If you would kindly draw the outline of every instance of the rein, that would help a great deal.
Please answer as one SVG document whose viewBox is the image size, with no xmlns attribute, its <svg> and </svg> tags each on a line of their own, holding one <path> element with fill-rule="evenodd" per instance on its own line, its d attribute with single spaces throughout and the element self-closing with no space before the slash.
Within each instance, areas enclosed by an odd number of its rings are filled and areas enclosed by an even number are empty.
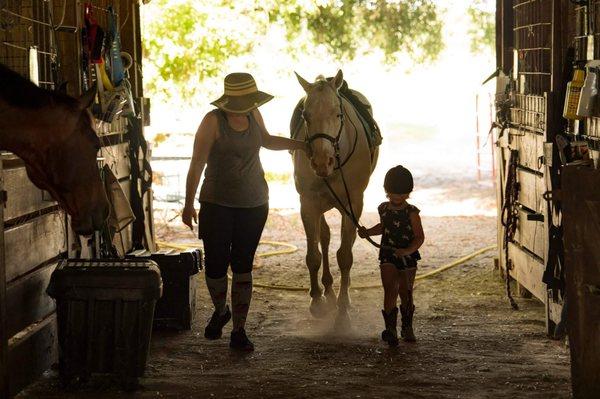
<svg viewBox="0 0 600 399">
<path fill-rule="evenodd" d="M 306 141 L 309 145 L 315 140 L 321 138 L 330 141 L 334 147 L 337 166 L 334 168 L 340 172 L 348 205 L 347 209 L 339 196 L 335 192 L 326 177 L 322 179 L 331 194 L 337 202 L 340 208 L 350 219 L 357 229 L 366 229 L 360 223 L 353 209 L 351 198 L 343 169 L 343 166 L 347 163 L 354 153 L 356 149 L 358 140 L 358 130 L 354 122 L 350 119 L 355 131 L 355 139 L 352 149 L 346 158 L 342 163 L 339 146 L 339 143 L 344 126 L 344 114 L 343 101 L 340 95 L 337 95 L 340 105 L 340 112 L 339 116 L 341 120 L 339 131 L 335 138 L 329 135 L 322 133 L 316 134 L 309 137 L 307 132 Z M 368 236 L 364 238 L 376 248 L 395 251 L 397 248 L 387 246 L 382 246 Z M 402 261 L 406 264 L 406 257 L 401 257 Z M 302 118 L 306 123 L 306 119 L 304 116 L 304 112 L 302 112 Z"/>
</svg>

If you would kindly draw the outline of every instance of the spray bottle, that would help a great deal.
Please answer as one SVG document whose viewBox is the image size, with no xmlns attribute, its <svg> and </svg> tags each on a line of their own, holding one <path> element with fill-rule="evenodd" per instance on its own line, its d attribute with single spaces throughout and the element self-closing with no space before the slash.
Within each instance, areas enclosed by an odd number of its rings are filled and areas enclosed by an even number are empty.
<svg viewBox="0 0 600 399">
<path fill-rule="evenodd" d="M 577 110 L 577 116 L 582 117 L 589 117 L 593 115 L 594 107 L 598 93 L 598 75 L 600 72 L 600 60 L 592 60 L 586 63 L 587 73 L 581 93 Z"/>
<path fill-rule="evenodd" d="M 584 70 L 577 67 L 574 71 L 573 78 L 574 79 L 567 84 L 567 90 L 564 107 L 563 114 L 564 119 L 576 120 L 582 119 L 584 118 L 577 115 L 577 111 L 582 88 L 584 83 L 585 74 Z"/>
</svg>

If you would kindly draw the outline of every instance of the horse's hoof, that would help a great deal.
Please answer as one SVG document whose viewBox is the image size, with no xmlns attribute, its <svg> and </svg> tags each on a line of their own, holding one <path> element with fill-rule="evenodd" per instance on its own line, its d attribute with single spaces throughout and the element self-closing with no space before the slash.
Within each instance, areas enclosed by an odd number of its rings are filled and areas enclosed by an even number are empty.
<svg viewBox="0 0 600 399">
<path fill-rule="evenodd" d="M 334 325 L 334 330 L 338 333 L 348 333 L 351 329 L 351 320 L 349 314 L 345 311 L 341 311 L 337 314 Z"/>
<path fill-rule="evenodd" d="M 322 296 L 320 297 L 316 297 L 311 300 L 310 311 L 314 318 L 324 318 L 328 313 L 327 303 L 324 297 Z"/>
<path fill-rule="evenodd" d="M 337 300 L 334 292 L 330 292 L 325 294 L 327 309 L 331 312 L 337 309 Z"/>
<path fill-rule="evenodd" d="M 350 299 L 347 297 L 338 297 L 337 300 L 337 306 L 340 311 L 348 311 L 352 309 L 352 305 Z"/>
</svg>

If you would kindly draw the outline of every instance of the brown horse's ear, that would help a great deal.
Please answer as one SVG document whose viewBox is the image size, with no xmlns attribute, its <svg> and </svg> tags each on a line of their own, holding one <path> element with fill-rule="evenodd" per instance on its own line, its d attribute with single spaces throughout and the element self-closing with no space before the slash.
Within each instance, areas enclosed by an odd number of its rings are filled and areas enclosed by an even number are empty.
<svg viewBox="0 0 600 399">
<path fill-rule="evenodd" d="M 79 108 L 82 110 L 89 108 L 93 103 L 96 96 L 97 88 L 97 86 L 95 82 L 94 85 L 87 91 L 81 96 L 80 96 L 78 100 L 79 102 Z"/>
<path fill-rule="evenodd" d="M 334 88 L 334 89 L 338 90 L 342 85 L 344 80 L 342 71 L 340 68 L 337 73 L 335 77 L 331 81 Z"/>
<path fill-rule="evenodd" d="M 298 81 L 306 93 L 307 93 L 311 90 L 312 86 L 310 83 L 303 78 L 296 72 L 294 72 L 296 76 Z"/>
<path fill-rule="evenodd" d="M 67 94 L 68 85 L 68 81 L 64 81 L 59 85 L 55 91 L 62 94 Z"/>
</svg>

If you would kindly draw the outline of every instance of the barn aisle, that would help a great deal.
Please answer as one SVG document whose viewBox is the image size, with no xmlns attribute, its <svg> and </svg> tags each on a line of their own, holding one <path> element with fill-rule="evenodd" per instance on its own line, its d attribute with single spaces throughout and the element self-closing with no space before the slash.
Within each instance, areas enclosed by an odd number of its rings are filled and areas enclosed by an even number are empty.
<svg viewBox="0 0 600 399">
<path fill-rule="evenodd" d="M 146 378 L 142 379 L 143 388 L 135 394 L 122 393 L 111 382 L 97 378 L 81 390 L 65 393 L 59 390 L 56 375 L 52 373 L 20 395 L 24 398 L 118 398 L 123 397 L 156 398 L 304 398 L 308 397 L 427 398 L 570 398 L 569 352 L 564 343 L 549 340 L 545 335 L 543 305 L 535 299 L 516 298 L 521 309 L 513 312 L 505 299 L 502 282 L 492 265 L 494 252 L 490 252 L 462 266 L 417 283 L 415 302 L 417 306 L 415 323 L 418 342 L 414 344 L 401 343 L 397 349 L 389 349 L 380 339 L 380 289 L 353 290 L 353 328 L 346 335 L 332 332 L 332 319 L 314 320 L 308 312 L 308 297 L 307 293 L 256 289 L 248 329 L 258 349 L 248 356 L 231 353 L 228 347 L 228 326 L 223 339 L 211 342 L 202 337 L 204 322 L 211 315 L 204 283 L 200 280 L 198 318 L 192 331 L 178 333 L 154 332 Z M 495 241 L 495 219 L 482 217 L 423 217 L 427 239 L 423 253 L 422 271 L 441 265 Z M 307 277 L 303 260 L 303 234 L 298 214 L 284 215 L 272 212 L 264 235 L 264 239 L 286 240 L 299 246 L 299 252 L 282 257 L 263 258 L 257 266 L 256 280 L 262 283 L 296 285 L 307 284 Z M 355 247 L 354 287 L 378 282 L 375 250 L 360 241 Z M 182 230 L 169 230 L 170 238 L 189 239 L 189 234 Z M 362 217 L 366 224 L 375 219 L 373 214 Z M 338 222 L 332 216 L 331 221 L 334 229 Z"/>
</svg>

